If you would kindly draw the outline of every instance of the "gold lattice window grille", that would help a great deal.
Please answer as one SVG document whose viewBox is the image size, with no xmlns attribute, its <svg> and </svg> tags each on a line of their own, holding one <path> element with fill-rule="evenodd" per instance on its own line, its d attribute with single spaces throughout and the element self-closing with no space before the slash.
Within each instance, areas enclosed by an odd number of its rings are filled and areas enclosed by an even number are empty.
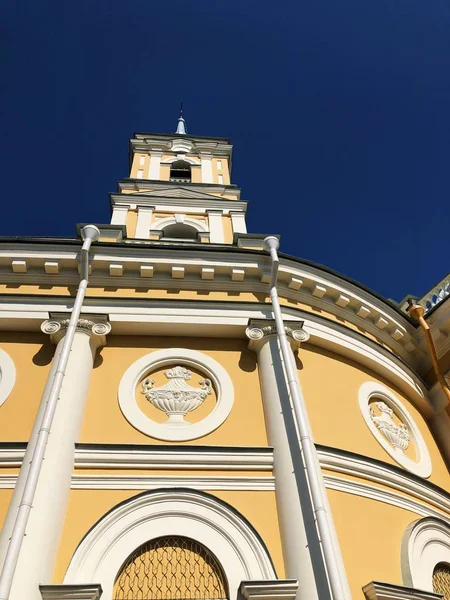
<svg viewBox="0 0 450 600">
<path fill-rule="evenodd" d="M 192 539 L 179 536 L 166 536 L 145 543 L 132 553 L 125 562 L 120 571 L 115 583 L 113 600 L 226 600 L 228 596 L 226 580 L 222 568 L 215 556 L 206 548 Z"/>
<path fill-rule="evenodd" d="M 446 563 L 438 563 L 435 568 L 433 572 L 433 588 L 435 593 L 443 594 L 445 600 L 450 600 L 450 565 Z"/>
</svg>

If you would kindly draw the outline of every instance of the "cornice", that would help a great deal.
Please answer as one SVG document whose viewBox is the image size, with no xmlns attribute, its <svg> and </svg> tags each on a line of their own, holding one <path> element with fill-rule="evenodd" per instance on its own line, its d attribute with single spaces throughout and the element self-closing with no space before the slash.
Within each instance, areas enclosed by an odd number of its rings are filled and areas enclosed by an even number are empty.
<svg viewBox="0 0 450 600">
<path fill-rule="evenodd" d="M 113 335 L 166 336 L 198 336 L 224 338 L 244 338 L 249 319 L 273 319 L 271 303 L 227 301 L 152 299 L 145 299 L 109 297 L 89 297 L 84 300 L 83 313 L 108 313 Z M 293 307 L 281 307 L 286 320 L 305 322 L 304 329 L 310 336 L 310 343 L 354 361 L 376 372 L 405 393 L 425 416 L 429 416 L 432 410 L 428 402 L 427 388 L 415 372 L 410 361 L 402 360 L 399 356 L 373 340 L 333 319 Z M 51 312 L 67 310 L 68 296 L 31 296 L 4 294 L 0 296 L 0 330 L 38 331 L 41 324 Z"/>
<path fill-rule="evenodd" d="M 179 253 L 179 245 L 119 244 L 98 244 L 92 247 L 90 287 L 109 287 L 113 284 L 122 288 L 170 289 L 267 294 L 270 275 L 270 259 L 266 253 L 222 246 L 204 251 L 201 244 L 183 247 L 183 252 Z M 315 265 L 281 256 L 279 271 L 279 293 L 281 298 L 328 313 L 368 334 L 409 362 L 421 362 L 427 355 L 424 348 L 420 348 L 420 334 L 407 317 L 387 302 L 372 294 L 365 289 Z M 0 280 L 5 283 L 43 285 L 48 284 L 73 285 L 78 282 L 78 248 L 59 245 L 17 244 L 0 240 Z M 207 279 L 202 276 L 204 268 L 213 269 L 213 279 Z M 46 266 L 57 263 L 57 273 L 49 272 Z M 119 263 L 122 269 L 115 268 Z"/>
<path fill-rule="evenodd" d="M 141 206 L 151 206 L 160 211 L 169 212 L 180 207 L 184 209 L 189 205 L 189 212 L 196 212 L 191 210 L 193 208 L 199 208 L 204 215 L 208 209 L 215 210 L 219 210 L 227 214 L 231 211 L 242 211 L 246 213 L 248 202 L 243 200 L 234 200 L 222 197 L 212 198 L 175 198 L 162 196 L 148 196 L 139 193 L 131 194 L 126 194 L 112 193 L 110 196 L 110 203 L 111 207 L 118 206 L 136 207 Z"/>
</svg>

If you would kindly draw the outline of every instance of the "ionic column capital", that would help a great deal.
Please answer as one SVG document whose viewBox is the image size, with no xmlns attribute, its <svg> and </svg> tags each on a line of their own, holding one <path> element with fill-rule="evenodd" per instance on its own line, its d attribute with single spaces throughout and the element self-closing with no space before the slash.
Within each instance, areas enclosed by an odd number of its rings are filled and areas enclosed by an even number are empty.
<svg viewBox="0 0 450 600">
<path fill-rule="evenodd" d="M 245 333 L 249 340 L 249 349 L 258 352 L 265 343 L 277 335 L 275 320 L 265 320 L 249 320 L 248 326 Z M 284 321 L 286 334 L 294 351 L 298 349 L 301 343 L 307 341 L 311 335 L 303 329 L 303 321 Z"/>
<path fill-rule="evenodd" d="M 94 343 L 96 347 L 105 345 L 106 341 L 106 336 L 111 332 L 111 325 L 107 320 L 107 315 L 91 315 L 87 316 L 81 316 L 78 321 L 76 330 L 89 336 Z M 53 343 L 57 344 L 66 333 L 70 320 L 70 313 L 61 313 L 57 315 L 51 315 L 50 319 L 44 321 L 41 325 L 42 332 L 49 335 Z"/>
</svg>

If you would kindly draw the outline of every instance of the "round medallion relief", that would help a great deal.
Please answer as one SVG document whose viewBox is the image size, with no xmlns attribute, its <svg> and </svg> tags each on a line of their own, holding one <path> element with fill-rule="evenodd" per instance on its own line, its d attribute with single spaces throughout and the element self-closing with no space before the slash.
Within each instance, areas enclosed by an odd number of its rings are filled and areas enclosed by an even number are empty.
<svg viewBox="0 0 450 600">
<path fill-rule="evenodd" d="M 432 469 L 430 456 L 424 440 L 417 426 L 409 412 L 396 396 L 387 388 L 380 384 L 373 382 L 366 382 L 359 388 L 359 404 L 362 415 L 370 431 L 388 454 L 398 463 L 406 469 L 415 474 L 425 478 L 430 477 Z"/>
<path fill-rule="evenodd" d="M 125 417 L 135 428 L 149 436 L 166 441 L 184 441 L 199 438 L 213 431 L 223 423 L 230 413 L 234 399 L 234 389 L 229 375 L 219 363 L 210 357 L 199 352 L 180 348 L 165 350 L 159 350 L 146 355 L 131 365 L 124 374 L 120 383 L 118 395 L 120 407 Z"/>
</svg>

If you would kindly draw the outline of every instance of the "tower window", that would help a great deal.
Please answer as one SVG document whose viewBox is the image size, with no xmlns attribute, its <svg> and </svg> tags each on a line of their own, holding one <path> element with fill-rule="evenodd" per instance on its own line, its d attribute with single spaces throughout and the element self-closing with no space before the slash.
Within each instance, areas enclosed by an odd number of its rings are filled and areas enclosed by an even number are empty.
<svg viewBox="0 0 450 600">
<path fill-rule="evenodd" d="M 185 182 L 191 182 L 191 166 L 187 161 L 183 160 L 178 160 L 173 162 L 170 169 L 170 181 Z"/>
<path fill-rule="evenodd" d="M 145 156 L 140 156 L 139 164 L 142 165 L 146 164 L 145 163 Z"/>
<path fill-rule="evenodd" d="M 218 176 L 218 182 L 219 184 L 223 184 L 223 176 L 224 175 L 220 174 Z"/>
<path fill-rule="evenodd" d="M 143 170 L 141 169 L 139 169 L 137 173 L 137 177 L 138 179 L 142 179 L 143 177 Z"/>
<path fill-rule="evenodd" d="M 222 169 L 222 162 L 221 160 L 217 160 L 217 169 L 220 170 Z"/>
<path fill-rule="evenodd" d="M 176 224 L 169 225 L 163 229 L 163 235 L 162 239 L 174 239 L 188 241 L 197 241 L 197 230 L 193 227 L 189 225 L 181 223 L 174 223 Z"/>
</svg>

